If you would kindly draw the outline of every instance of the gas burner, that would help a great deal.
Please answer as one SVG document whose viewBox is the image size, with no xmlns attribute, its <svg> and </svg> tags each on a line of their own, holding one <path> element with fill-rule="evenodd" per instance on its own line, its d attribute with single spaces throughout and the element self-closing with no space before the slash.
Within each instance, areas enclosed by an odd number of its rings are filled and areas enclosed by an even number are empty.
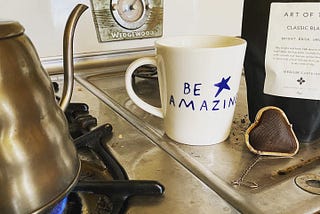
<svg viewBox="0 0 320 214">
<path fill-rule="evenodd" d="M 158 78 L 157 73 L 157 68 L 155 66 L 151 65 L 143 65 L 139 67 L 134 71 L 133 76 L 133 78 L 138 77 L 138 78 L 147 79 L 156 79 Z"/>
<path fill-rule="evenodd" d="M 72 137 L 74 139 L 88 132 L 93 128 L 97 126 L 97 119 L 91 115 L 89 113 L 89 108 L 87 104 L 83 103 L 70 103 L 67 108 L 65 112 L 66 117 L 68 121 L 70 134 Z"/>
<path fill-rule="evenodd" d="M 84 213 L 95 213 L 114 214 L 123 213 L 126 209 L 128 199 L 133 196 L 160 196 L 164 193 L 164 188 L 159 182 L 150 180 L 129 180 L 128 176 L 125 170 L 113 156 L 106 145 L 105 147 L 106 142 L 113 137 L 112 132 L 113 128 L 111 124 L 107 123 L 97 127 L 97 119 L 90 114 L 88 105 L 84 103 L 70 103 L 65 112 L 69 127 L 70 134 L 73 139 L 82 164 L 79 181 L 70 194 L 53 208 L 50 214 L 65 213 Z M 57 83 L 52 83 L 56 93 L 60 90 Z M 57 100 L 61 99 L 57 95 Z"/>
</svg>

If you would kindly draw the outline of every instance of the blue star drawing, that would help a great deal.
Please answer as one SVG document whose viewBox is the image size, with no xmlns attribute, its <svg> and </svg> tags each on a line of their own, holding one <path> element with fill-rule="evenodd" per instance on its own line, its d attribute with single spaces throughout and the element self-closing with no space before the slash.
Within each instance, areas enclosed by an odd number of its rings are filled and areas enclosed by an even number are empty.
<svg viewBox="0 0 320 214">
<path fill-rule="evenodd" d="M 221 93 L 223 89 L 230 90 L 230 88 L 228 84 L 229 79 L 230 81 L 231 76 L 229 76 L 229 77 L 225 79 L 224 76 L 221 81 L 213 85 L 219 88 L 216 94 L 215 93 L 215 97 L 216 97 Z"/>
</svg>

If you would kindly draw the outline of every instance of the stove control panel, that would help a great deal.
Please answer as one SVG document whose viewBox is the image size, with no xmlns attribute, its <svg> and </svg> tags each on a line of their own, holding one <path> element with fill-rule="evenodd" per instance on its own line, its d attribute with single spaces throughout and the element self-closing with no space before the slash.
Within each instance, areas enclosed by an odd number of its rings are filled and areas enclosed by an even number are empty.
<svg viewBox="0 0 320 214">
<path fill-rule="evenodd" d="M 161 37 L 163 32 L 163 0 L 91 0 L 92 10 L 97 35 L 100 42 L 117 41 L 139 39 Z"/>
</svg>

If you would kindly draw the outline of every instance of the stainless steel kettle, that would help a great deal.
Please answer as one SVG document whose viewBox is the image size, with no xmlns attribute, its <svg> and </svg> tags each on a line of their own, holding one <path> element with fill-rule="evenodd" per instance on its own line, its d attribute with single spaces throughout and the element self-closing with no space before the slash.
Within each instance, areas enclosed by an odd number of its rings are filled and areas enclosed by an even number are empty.
<svg viewBox="0 0 320 214">
<path fill-rule="evenodd" d="M 65 84 L 60 108 L 56 102 L 51 82 L 47 73 L 43 68 L 35 49 L 28 37 L 24 33 L 24 29 L 18 22 L 6 21 L 0 21 L 0 213 L 36 213 L 45 211 L 59 201 L 63 199 L 77 182 L 80 170 L 80 162 L 74 145 L 68 131 L 68 125 L 63 111 L 70 101 L 73 85 L 73 37 L 76 24 L 82 13 L 86 10 L 87 6 L 81 4 L 76 6 L 70 15 L 65 28 L 64 41 L 64 52 Z"/>
</svg>

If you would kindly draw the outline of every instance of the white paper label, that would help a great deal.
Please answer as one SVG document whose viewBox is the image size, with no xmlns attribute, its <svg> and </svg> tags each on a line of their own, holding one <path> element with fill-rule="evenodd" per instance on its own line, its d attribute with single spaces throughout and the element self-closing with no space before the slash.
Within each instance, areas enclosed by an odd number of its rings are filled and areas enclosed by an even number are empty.
<svg viewBox="0 0 320 214">
<path fill-rule="evenodd" d="M 271 3 L 270 12 L 265 61 L 266 76 L 264 89 L 264 93 L 279 96 L 299 98 L 320 100 L 320 3 Z"/>
</svg>

